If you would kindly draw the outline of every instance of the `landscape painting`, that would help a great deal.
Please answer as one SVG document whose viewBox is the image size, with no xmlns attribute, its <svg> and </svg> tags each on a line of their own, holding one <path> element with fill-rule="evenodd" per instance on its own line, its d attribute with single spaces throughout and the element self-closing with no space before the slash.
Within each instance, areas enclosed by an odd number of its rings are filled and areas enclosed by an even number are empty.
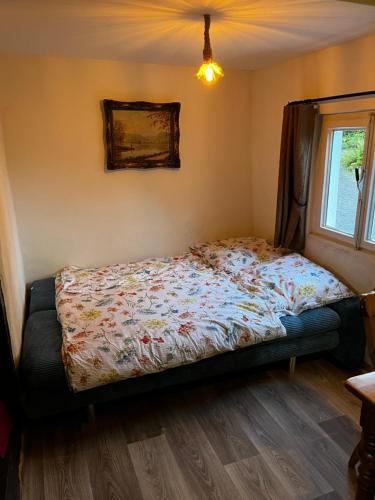
<svg viewBox="0 0 375 500">
<path fill-rule="evenodd" d="M 166 103 L 158 104 L 146 102 L 125 102 L 109 100 L 104 100 L 104 106 L 106 133 L 107 159 L 107 169 L 112 170 L 132 168 L 153 168 L 157 167 L 180 168 L 179 149 L 179 119 L 180 103 Z"/>
</svg>

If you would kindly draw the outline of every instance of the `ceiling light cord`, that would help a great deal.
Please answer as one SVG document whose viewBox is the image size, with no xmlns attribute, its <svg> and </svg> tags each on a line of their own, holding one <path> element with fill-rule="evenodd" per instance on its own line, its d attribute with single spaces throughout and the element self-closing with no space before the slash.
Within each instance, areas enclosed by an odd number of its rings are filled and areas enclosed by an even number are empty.
<svg viewBox="0 0 375 500">
<path fill-rule="evenodd" d="M 204 30 L 204 42 L 203 57 L 204 61 L 211 61 L 212 59 L 212 50 L 210 42 L 210 35 L 209 33 L 211 20 L 211 16 L 208 14 L 204 14 L 205 29 Z"/>
</svg>

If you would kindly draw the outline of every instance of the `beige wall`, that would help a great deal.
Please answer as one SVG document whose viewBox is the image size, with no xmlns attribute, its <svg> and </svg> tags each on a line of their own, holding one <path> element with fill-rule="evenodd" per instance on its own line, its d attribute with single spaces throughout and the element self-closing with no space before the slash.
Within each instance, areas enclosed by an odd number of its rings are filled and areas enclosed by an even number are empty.
<svg viewBox="0 0 375 500">
<path fill-rule="evenodd" d="M 375 36 L 305 56 L 253 73 L 229 71 L 217 87 L 208 90 L 194 79 L 194 68 L 187 68 L 102 61 L 33 57 L 0 57 L 0 102 L 8 167 L 18 224 L 26 281 L 48 276 L 67 264 L 87 266 L 182 252 L 194 241 L 251 233 L 269 238 L 273 237 L 275 213 L 282 110 L 284 104 L 291 100 L 317 96 L 375 89 Z M 169 170 L 105 172 L 102 117 L 99 102 L 105 98 L 124 100 L 181 101 L 181 170 Z M 2 266 L 8 273 L 11 292 L 8 296 L 16 357 L 19 351 L 24 291 L 23 273 L 9 191 L 7 186 L 6 204 L 0 207 L 8 222 L 0 221 L 0 230 L 8 224 L 6 261 Z M 359 290 L 370 288 L 374 274 L 374 258 L 358 258 L 358 253 L 336 252 L 332 245 L 309 238 L 308 250 L 311 257 L 334 270 Z M 1 160 L 1 190 L 6 186 L 5 163 Z"/>
<path fill-rule="evenodd" d="M 370 90 L 375 90 L 375 35 L 294 59 L 266 69 L 256 71 L 252 73 L 251 130 L 251 189 L 253 233 L 271 239 L 273 238 L 276 206 L 279 156 L 283 107 L 287 102 L 300 99 Z M 316 237 L 309 237 L 307 244 L 307 256 L 336 272 L 341 278 L 349 283 L 358 291 L 365 291 L 375 287 L 375 258 L 365 253 L 343 248 Z"/>
<path fill-rule="evenodd" d="M 0 124 L 0 276 L 7 313 L 7 317 L 11 338 L 15 362 L 18 363 L 22 336 L 22 328 L 24 312 L 25 288 L 23 265 L 13 204 L 11 188 L 9 183 L 1 123 Z"/>
<path fill-rule="evenodd" d="M 198 240 L 250 233 L 251 224 L 249 138 L 250 102 L 250 78 L 248 72 L 229 72 L 216 88 L 208 89 L 196 80 L 194 68 L 133 64 L 105 61 L 28 57 L 0 57 L 0 74 L 5 76 L 0 87 L 0 104 L 4 109 L 3 115 L 9 174 L 13 190 L 27 281 L 48 276 L 67 264 L 85 266 L 139 259 L 147 256 L 170 255 L 185 251 L 188 245 Z M 108 173 L 104 171 L 103 127 L 100 102 L 104 98 L 123 100 L 181 101 L 181 166 L 180 170 L 121 171 Z"/>
</svg>

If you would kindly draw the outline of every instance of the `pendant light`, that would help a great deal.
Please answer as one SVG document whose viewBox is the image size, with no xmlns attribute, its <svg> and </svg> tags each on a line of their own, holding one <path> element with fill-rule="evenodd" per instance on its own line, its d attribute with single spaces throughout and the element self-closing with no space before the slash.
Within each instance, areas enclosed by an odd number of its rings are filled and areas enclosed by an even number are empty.
<svg viewBox="0 0 375 500">
<path fill-rule="evenodd" d="M 210 42 L 210 36 L 209 32 L 210 28 L 211 16 L 208 14 L 204 14 L 204 21 L 205 24 L 204 35 L 203 63 L 201 65 L 196 75 L 199 80 L 206 85 L 210 86 L 215 84 L 220 78 L 224 76 L 224 73 L 221 67 L 213 60 L 212 55 L 212 50 Z"/>
</svg>

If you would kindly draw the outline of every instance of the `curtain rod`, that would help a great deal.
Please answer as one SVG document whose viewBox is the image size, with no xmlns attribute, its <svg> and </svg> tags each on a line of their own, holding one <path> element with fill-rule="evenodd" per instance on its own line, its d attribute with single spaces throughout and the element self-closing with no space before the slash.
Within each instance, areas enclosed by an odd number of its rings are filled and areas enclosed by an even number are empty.
<svg viewBox="0 0 375 500">
<path fill-rule="evenodd" d="M 337 100 L 342 100 L 354 98 L 361 98 L 367 96 L 375 95 L 375 90 L 370 90 L 372 91 L 368 91 L 353 93 L 337 95 L 330 96 L 312 99 L 309 99 L 294 101 L 289 102 L 288 105 L 305 104 L 324 102 L 332 101 Z"/>
</svg>

